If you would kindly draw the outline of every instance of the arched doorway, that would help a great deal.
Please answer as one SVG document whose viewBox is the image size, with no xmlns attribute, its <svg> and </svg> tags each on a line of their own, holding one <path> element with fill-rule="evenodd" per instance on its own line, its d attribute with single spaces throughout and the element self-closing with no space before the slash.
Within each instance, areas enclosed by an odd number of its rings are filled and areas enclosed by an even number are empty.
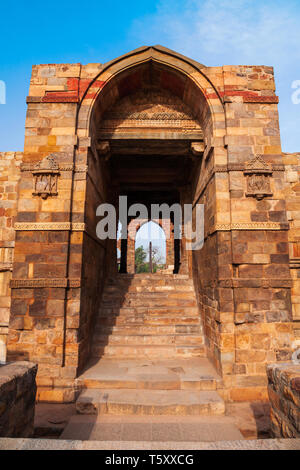
<svg viewBox="0 0 300 470">
<path fill-rule="evenodd" d="M 164 231 L 160 225 L 154 221 L 144 222 L 138 229 L 135 238 L 135 273 L 139 273 L 148 272 L 153 273 L 160 272 L 166 269 L 166 236 Z"/>
<path fill-rule="evenodd" d="M 214 153 L 223 161 L 227 158 L 223 140 L 219 137 L 225 124 L 222 104 L 217 91 L 202 72 L 201 65 L 195 70 L 194 66 L 157 48 L 150 49 L 130 60 L 123 59 L 104 70 L 90 86 L 82 102 L 78 117 L 81 128 L 80 133 L 88 138 L 88 146 L 79 148 L 83 153 L 85 149 L 89 168 L 86 190 L 86 205 L 85 220 L 87 232 L 94 233 L 97 221 L 94 215 L 98 205 L 109 202 L 115 206 L 117 214 L 116 222 L 122 216 L 119 212 L 119 197 L 126 198 L 126 208 L 142 203 L 148 211 L 146 219 L 151 219 L 151 206 L 164 204 L 171 208 L 175 205 L 193 204 L 201 203 L 209 196 L 209 202 L 205 208 L 205 218 L 211 225 L 214 208 L 214 187 L 210 185 L 207 192 L 205 187 L 210 181 L 210 169 Z M 84 242 L 85 252 L 83 274 L 89 286 L 89 296 L 99 302 L 106 278 L 118 272 L 117 240 L 108 240 L 100 244 L 87 237 Z M 177 221 L 175 227 L 181 229 L 182 238 L 174 241 L 172 265 L 174 272 L 195 277 L 197 288 L 199 305 L 211 304 L 212 292 L 203 287 L 202 280 L 207 277 L 206 256 L 199 258 L 186 250 L 185 232 Z M 122 255 L 120 261 L 120 271 L 124 273 L 135 273 L 134 255 L 135 249 L 134 243 L 130 245 L 126 234 L 119 244 Z M 209 349 L 214 357 L 219 348 L 215 343 L 214 336 L 209 318 L 207 326 Z M 130 214 L 121 225 L 126 231 L 131 221 L 136 215 Z M 213 264 L 210 275 L 215 279 L 217 262 Z M 93 256 L 93 264 L 98 271 L 91 272 L 90 252 Z M 86 311 L 84 317 L 92 320 L 93 312 Z M 163 216 L 173 221 L 173 212 Z M 88 335 L 86 335 L 86 351 L 88 352 Z M 87 306 L 82 304 L 81 308 L 87 310 Z"/>
<path fill-rule="evenodd" d="M 177 240 L 178 281 L 182 273 L 195 288 L 208 353 L 230 384 L 248 388 L 248 372 L 263 375 L 266 359 L 287 358 L 290 349 L 276 343 L 280 324 L 284 320 L 292 332 L 291 286 L 288 246 L 288 227 L 282 183 L 284 179 L 274 84 L 272 69 L 237 66 L 207 67 L 160 46 L 140 48 L 106 64 L 56 64 L 34 66 L 28 101 L 25 142 L 18 194 L 18 212 L 13 231 L 9 233 L 9 251 L 15 245 L 11 289 L 10 322 L 7 347 L 9 361 L 26 359 L 39 363 L 40 386 L 45 392 L 44 398 L 55 397 L 58 387 L 63 401 L 90 355 L 94 323 L 107 281 L 117 276 L 116 239 L 98 239 L 96 210 L 102 203 L 110 203 L 116 208 L 115 227 L 120 216 L 118 198 L 125 197 L 128 207 L 140 202 L 148 209 L 153 204 L 192 204 L 194 218 L 198 204 L 204 204 L 205 231 L 203 248 L 198 251 L 187 251 L 184 238 Z M 268 193 L 249 191 L 250 175 L 259 175 L 263 168 L 267 171 L 260 176 L 270 184 L 273 202 L 261 201 Z M 253 354 L 256 327 L 267 332 L 266 350 Z M 251 332 L 249 342 L 240 341 L 244 329 Z M 280 313 L 269 310 L 280 298 Z M 181 301 L 177 298 L 171 302 L 176 309 Z M 130 283 L 135 274 L 122 276 Z M 59 77 L 59 90 L 52 84 Z M 245 118 L 250 113 L 252 129 Z M 261 253 L 261 244 L 266 245 L 266 253 Z M 262 75 L 258 88 L 256 74 Z M 35 191 L 42 181 L 42 192 Z M 262 206 L 270 208 L 263 215 Z M 126 229 L 130 220 L 122 224 Z"/>
</svg>

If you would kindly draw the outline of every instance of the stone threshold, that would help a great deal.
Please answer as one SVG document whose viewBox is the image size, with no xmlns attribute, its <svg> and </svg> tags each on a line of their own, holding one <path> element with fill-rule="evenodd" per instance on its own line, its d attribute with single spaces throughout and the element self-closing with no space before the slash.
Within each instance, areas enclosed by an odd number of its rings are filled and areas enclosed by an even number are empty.
<svg viewBox="0 0 300 470">
<path fill-rule="evenodd" d="M 252 440 L 250 441 L 244 440 L 209 442 L 154 442 L 144 441 L 140 442 L 132 441 L 91 441 L 69 440 L 44 439 L 0 438 L 0 450 L 119 450 L 117 451 L 126 450 L 300 450 L 300 439 L 282 439 Z"/>
</svg>

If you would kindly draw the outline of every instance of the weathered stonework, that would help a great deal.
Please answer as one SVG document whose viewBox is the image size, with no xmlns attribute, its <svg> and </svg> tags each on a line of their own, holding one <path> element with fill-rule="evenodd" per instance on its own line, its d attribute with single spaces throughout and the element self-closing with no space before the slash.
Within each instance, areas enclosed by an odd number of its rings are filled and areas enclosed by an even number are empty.
<svg viewBox="0 0 300 470">
<path fill-rule="evenodd" d="M 22 437 L 27 438 L 33 436 L 34 428 L 34 418 L 36 391 L 36 386 L 35 379 L 37 371 L 37 366 L 29 362 L 18 362 L 0 366 L 0 437 Z"/>
<path fill-rule="evenodd" d="M 11 298 L 10 283 L 12 274 L 13 260 L 13 255 L 15 243 L 15 237 L 14 222 L 17 212 L 18 184 L 20 177 L 20 166 L 24 155 L 20 152 L 0 152 L 0 362 L 5 362 L 6 358 L 6 345 L 10 313 Z"/>
<path fill-rule="evenodd" d="M 267 366 L 268 384 L 268 392 L 271 405 L 271 429 L 274 437 L 293 438 L 300 438 L 300 366 L 292 363 L 286 363 L 284 364 L 272 364 Z"/>
<path fill-rule="evenodd" d="M 101 202 L 117 204 L 118 194 L 134 194 L 138 200 L 143 190 L 147 189 L 147 198 L 158 193 L 162 201 L 205 205 L 205 239 L 202 251 L 185 251 L 184 239 L 180 245 L 179 273 L 188 273 L 193 279 L 205 336 L 207 354 L 223 377 L 225 400 L 250 400 L 267 399 L 266 363 L 289 360 L 299 338 L 300 303 L 299 284 L 299 154 L 282 154 L 273 68 L 264 66 L 237 66 L 207 67 L 159 46 L 141 48 L 107 64 L 50 64 L 33 66 L 29 93 L 23 154 L 0 154 L 4 184 L 0 203 L 2 260 L 3 267 L 0 298 L 0 342 L 5 343 L 9 323 L 8 360 L 31 360 L 39 363 L 37 382 L 39 401 L 73 401 L 76 395 L 76 378 L 89 359 L 95 316 L 100 304 L 105 280 L 116 272 L 116 244 L 110 240 L 99 240 L 96 235 L 96 209 Z M 55 154 L 54 186 L 48 181 L 36 191 L 33 187 L 39 164 Z"/>
</svg>

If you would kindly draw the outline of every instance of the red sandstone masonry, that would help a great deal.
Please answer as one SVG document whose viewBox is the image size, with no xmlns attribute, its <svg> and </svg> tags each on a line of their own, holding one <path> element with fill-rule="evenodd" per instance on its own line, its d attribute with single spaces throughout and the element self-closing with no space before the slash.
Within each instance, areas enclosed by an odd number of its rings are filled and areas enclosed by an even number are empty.
<svg viewBox="0 0 300 470">
<path fill-rule="evenodd" d="M 32 437 L 34 432 L 34 414 L 35 406 L 36 386 L 35 379 L 37 371 L 37 366 L 29 362 L 18 362 L 0 366 L 0 437 L 21 437 L 25 438 Z"/>
<path fill-rule="evenodd" d="M 287 363 L 285 364 L 272 364 L 267 367 L 268 383 L 269 381 L 268 390 L 271 406 L 271 428 L 274 437 L 291 438 L 299 438 L 300 434 L 300 366 L 292 363 Z"/>
<path fill-rule="evenodd" d="M 150 59 L 155 67 L 156 81 L 162 92 L 170 92 L 189 108 L 202 127 L 204 143 L 204 153 L 202 163 L 185 195 L 181 187 L 181 202 L 205 204 L 205 243 L 201 252 L 190 254 L 182 252 L 182 259 L 188 261 L 188 272 L 193 275 L 209 355 L 224 379 L 224 397 L 229 400 L 267 399 L 265 367 L 268 362 L 290 360 L 294 338 L 299 336 L 298 319 L 298 248 L 299 164 L 296 155 L 282 154 L 273 68 L 263 66 L 239 66 L 207 67 L 173 56 L 159 46 L 143 49 L 104 66 L 100 64 L 46 64 L 33 67 L 28 102 L 23 163 L 32 167 L 53 152 L 61 168 L 58 180 L 58 195 L 44 199 L 32 195 L 32 170 L 22 171 L 18 194 L 18 223 L 37 224 L 86 223 L 84 231 L 65 229 L 17 230 L 13 276 L 12 302 L 8 351 L 10 358 L 35 360 L 39 363 L 38 396 L 40 400 L 69 401 L 75 398 L 74 382 L 79 370 L 83 368 L 89 356 L 94 311 L 98 308 L 105 278 L 112 272 L 116 254 L 112 244 L 99 242 L 95 237 L 95 208 L 99 203 L 115 201 L 116 191 L 105 177 L 106 162 L 97 155 L 95 141 L 104 113 L 129 92 L 136 93 L 142 87 Z M 259 153 L 272 170 L 270 181 L 271 195 L 260 200 L 247 195 L 247 180 L 243 167 Z M 14 237 L 14 230 L 9 226 L 1 228 L 2 237 Z M 10 300 L 7 289 L 3 295 L 7 315 Z M 24 282 L 41 281 L 40 287 L 24 286 Z M 74 165 L 84 169 L 73 173 Z M 7 215 L 4 223 L 9 225 L 11 216 Z M 140 139 L 145 136 L 139 127 Z M 53 278 L 59 287 L 50 284 Z"/>
</svg>

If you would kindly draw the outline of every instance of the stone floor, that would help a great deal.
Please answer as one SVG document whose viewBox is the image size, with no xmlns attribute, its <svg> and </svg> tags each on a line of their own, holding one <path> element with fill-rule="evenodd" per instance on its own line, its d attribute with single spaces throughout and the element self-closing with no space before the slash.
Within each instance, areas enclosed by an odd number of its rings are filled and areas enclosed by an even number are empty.
<svg viewBox="0 0 300 470">
<path fill-rule="evenodd" d="M 18 439 L 2 438 L 0 441 L 0 450 L 115 450 L 119 451 L 126 450 L 193 450 L 286 450 L 300 450 L 300 439 L 278 439 L 221 441 L 215 442 L 168 442 L 142 441 L 138 442 L 130 441 L 95 441 L 35 439 Z"/>
<path fill-rule="evenodd" d="M 240 440 L 244 438 L 235 425 L 232 419 L 228 417 L 218 417 L 212 416 L 208 417 L 196 416 L 132 416 L 104 415 L 100 416 L 86 415 L 79 415 L 72 418 L 62 434 L 60 439 L 100 440 L 98 441 L 148 441 L 163 442 L 167 441 L 182 442 L 186 441 L 193 442 L 212 442 L 226 439 L 231 440 Z"/>
<path fill-rule="evenodd" d="M 203 405 L 204 395 L 209 394 L 209 402 L 213 393 L 218 397 L 216 392 L 221 383 L 221 379 L 210 362 L 205 357 L 173 360 L 135 360 L 119 361 L 108 359 L 95 360 L 89 364 L 84 372 L 78 379 L 78 385 L 86 389 L 81 396 L 82 401 L 87 393 L 90 402 L 93 394 L 110 395 L 110 400 L 118 403 L 117 414 L 85 414 L 85 410 L 81 410 L 77 400 L 77 410 L 84 414 L 76 414 L 76 405 L 36 404 L 35 437 L 43 437 L 82 440 L 117 441 L 176 441 L 180 442 L 234 440 L 264 438 L 270 438 L 269 430 L 270 426 L 268 403 L 239 403 L 226 405 L 226 414 L 222 413 L 200 416 L 199 413 L 191 416 L 164 414 L 156 403 L 156 415 L 136 414 L 137 402 L 141 397 L 148 402 L 158 400 L 159 406 L 166 397 L 158 397 L 154 394 L 166 394 L 169 405 L 172 393 L 176 395 L 174 399 L 178 405 L 178 398 L 191 404 L 190 394 L 200 394 Z"/>
<path fill-rule="evenodd" d="M 35 407 L 35 412 L 34 427 L 35 431 L 34 436 L 36 438 L 42 437 L 49 438 L 58 438 L 62 433 L 65 428 L 69 422 L 72 416 L 76 415 L 76 408 L 75 403 L 71 404 L 59 404 L 37 403 Z"/>
<path fill-rule="evenodd" d="M 235 424 L 242 434 L 245 439 L 270 439 L 271 435 L 270 407 L 269 403 L 255 402 L 244 402 L 240 403 L 226 403 L 226 415 L 232 418 Z"/>
<path fill-rule="evenodd" d="M 239 431 L 244 439 L 266 439 L 270 438 L 270 429 L 269 406 L 267 403 L 246 403 L 226 404 L 226 417 L 231 419 L 225 423 L 233 423 Z M 80 416 L 76 414 L 75 404 L 53 404 L 39 403 L 36 405 L 35 422 L 35 437 L 53 438 L 61 436 L 70 421 L 80 422 Z M 159 417 L 147 416 L 148 421 L 159 423 Z M 110 416 L 112 422 L 119 418 L 121 422 L 125 423 L 125 417 Z M 91 421 L 85 425 L 86 428 L 91 429 L 91 422 L 96 422 L 95 417 L 92 417 Z M 216 423 L 221 417 L 210 417 L 210 419 L 214 418 Z M 109 427 L 106 425 L 105 434 L 107 434 Z M 87 434 L 88 432 L 86 429 L 78 433 L 83 432 Z M 110 424 L 105 416 L 106 424 Z M 176 417 L 170 417 L 172 421 Z M 202 416 L 202 422 L 206 421 Z M 99 428 L 95 430 L 98 434 Z M 135 422 L 138 423 L 138 419 L 136 418 Z M 219 433 L 218 428 L 215 432 Z M 102 422 L 104 425 L 104 416 Z"/>
</svg>

